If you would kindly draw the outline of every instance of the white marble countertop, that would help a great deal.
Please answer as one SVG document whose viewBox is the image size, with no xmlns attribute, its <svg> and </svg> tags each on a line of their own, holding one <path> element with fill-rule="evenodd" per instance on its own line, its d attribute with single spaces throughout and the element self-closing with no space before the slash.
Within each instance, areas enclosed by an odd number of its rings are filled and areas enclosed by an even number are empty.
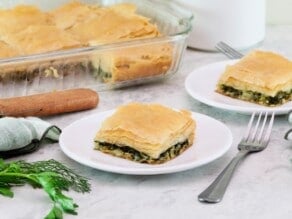
<svg viewBox="0 0 292 219">
<path fill-rule="evenodd" d="M 292 218 L 292 164 L 290 160 L 292 156 L 292 143 L 283 139 L 284 132 L 290 128 L 285 116 L 277 116 L 276 119 L 270 144 L 266 150 L 246 158 L 241 164 L 235 173 L 222 202 L 217 204 L 203 204 L 197 201 L 198 194 L 213 180 L 237 152 L 236 145 L 240 138 L 248 121 L 248 116 L 216 109 L 201 103 L 191 98 L 184 89 L 184 80 L 191 71 L 206 64 L 227 59 L 222 54 L 201 52 L 188 49 L 185 53 L 180 70 L 172 79 L 163 82 L 111 91 L 100 92 L 100 102 L 97 108 L 93 110 L 53 117 L 44 119 L 62 128 L 82 117 L 114 108 L 122 104 L 133 101 L 150 102 L 156 102 L 177 108 L 184 108 L 210 116 L 225 123 L 232 131 L 234 141 L 230 150 L 222 157 L 206 165 L 186 171 L 172 174 L 149 176 L 136 176 L 115 174 L 101 171 L 84 166 L 68 158 L 61 150 L 58 144 L 45 145 L 37 152 L 19 158 L 29 161 L 43 160 L 52 158 L 62 162 L 90 179 L 92 190 L 89 194 L 81 194 L 73 192 L 69 193 L 79 205 L 77 216 L 65 215 L 66 219 L 75 218 L 94 219 L 98 218 L 107 219 L 166 218 L 170 219 L 181 218 L 266 218 Z M 9 219 L 36 219 L 43 218 L 48 212 L 51 206 L 49 198 L 40 190 L 34 190 L 26 186 L 13 189 L 15 193 L 15 198 L 11 199 L 0 196 L 0 218 Z M 268 50 L 275 50 L 292 59 L 292 26 L 268 26 L 266 37 L 260 48 Z"/>
</svg>

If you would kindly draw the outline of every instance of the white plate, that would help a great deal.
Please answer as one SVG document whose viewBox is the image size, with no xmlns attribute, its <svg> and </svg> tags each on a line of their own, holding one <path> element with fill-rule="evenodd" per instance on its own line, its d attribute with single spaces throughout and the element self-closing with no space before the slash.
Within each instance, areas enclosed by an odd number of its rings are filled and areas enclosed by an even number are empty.
<svg viewBox="0 0 292 219">
<path fill-rule="evenodd" d="M 227 64 L 232 64 L 239 60 L 229 60 L 227 61 L 219 62 L 207 65 L 198 69 L 197 69 L 189 74 L 185 81 L 185 87 L 188 93 L 195 99 L 208 105 L 219 108 L 238 112 L 246 114 L 250 114 L 256 111 L 265 111 L 274 112 L 277 114 L 285 114 L 292 109 L 292 101 L 280 106 L 276 107 L 267 107 L 255 104 L 225 96 L 215 92 L 216 85 L 218 80 L 220 76 L 224 71 Z"/>
<path fill-rule="evenodd" d="M 70 125 L 63 129 L 59 141 L 61 148 L 65 154 L 74 160 L 82 164 L 98 169 L 106 171 L 125 174 L 148 175 L 171 173 L 181 171 L 200 166 L 212 161 L 221 156 L 230 148 L 232 141 L 232 136 L 230 130 L 222 123 L 210 117 L 196 113 L 192 113 L 193 118 L 197 121 L 197 127 L 195 141 L 193 145 L 178 157 L 170 161 L 163 164 L 154 165 L 146 164 L 142 164 L 124 159 L 111 156 L 93 149 L 94 148 L 94 144 L 93 140 L 96 133 L 99 129 L 102 121 L 113 113 L 115 111 L 113 110 L 92 115 L 76 121 Z"/>
</svg>

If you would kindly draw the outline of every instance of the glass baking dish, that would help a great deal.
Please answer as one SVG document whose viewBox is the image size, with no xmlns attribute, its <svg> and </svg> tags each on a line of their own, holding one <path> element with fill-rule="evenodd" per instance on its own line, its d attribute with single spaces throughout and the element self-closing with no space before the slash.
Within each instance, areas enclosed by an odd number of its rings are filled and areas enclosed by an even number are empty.
<svg viewBox="0 0 292 219">
<path fill-rule="evenodd" d="M 162 34 L 158 37 L 143 39 L 136 39 L 125 41 L 94 46 L 71 49 L 25 56 L 21 56 L 5 59 L 0 59 L 0 97 L 4 98 L 18 96 L 22 96 L 59 90 L 79 88 L 90 88 L 98 91 L 122 87 L 160 80 L 168 78 L 178 71 L 183 53 L 186 45 L 186 39 L 192 27 L 192 22 L 193 18 L 192 14 L 176 5 L 154 0 L 150 1 L 144 0 L 82 0 L 78 2 L 90 4 L 97 4 L 103 6 L 108 6 L 119 3 L 132 3 L 136 5 L 137 9 L 137 13 L 149 18 L 151 22 L 156 25 Z M 53 9 L 70 1 L 62 0 L 27 0 L 24 4 L 34 5 L 45 11 Z M 24 3 L 20 0 L 0 1 L 0 8 L 11 8 Z M 154 64 L 150 61 L 156 59 Z"/>
</svg>

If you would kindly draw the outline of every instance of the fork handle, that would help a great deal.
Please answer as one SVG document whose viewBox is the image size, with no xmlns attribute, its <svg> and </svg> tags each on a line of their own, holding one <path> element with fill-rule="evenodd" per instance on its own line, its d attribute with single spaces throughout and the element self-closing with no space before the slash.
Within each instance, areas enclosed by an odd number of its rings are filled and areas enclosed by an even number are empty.
<svg viewBox="0 0 292 219">
<path fill-rule="evenodd" d="M 237 154 L 230 162 L 225 168 L 218 176 L 209 187 L 208 187 L 198 196 L 198 200 L 202 202 L 215 203 L 217 203 L 221 201 L 228 185 L 230 181 L 235 169 L 241 160 L 248 152 L 249 151 L 239 151 Z"/>
</svg>

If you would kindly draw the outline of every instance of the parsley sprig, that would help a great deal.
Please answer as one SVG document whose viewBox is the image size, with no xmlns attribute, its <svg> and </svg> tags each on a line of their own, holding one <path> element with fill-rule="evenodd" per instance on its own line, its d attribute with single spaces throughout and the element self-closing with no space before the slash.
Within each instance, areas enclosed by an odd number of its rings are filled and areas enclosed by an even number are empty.
<svg viewBox="0 0 292 219">
<path fill-rule="evenodd" d="M 71 197 L 64 195 L 61 191 L 68 191 L 72 189 L 77 192 L 85 193 L 90 191 L 90 185 L 87 179 L 77 174 L 72 170 L 55 160 L 39 161 L 31 163 L 24 161 L 16 161 L 7 163 L 0 159 L 0 194 L 11 198 L 15 195 L 11 189 L 14 186 L 21 186 L 25 184 L 30 184 L 34 188 L 42 188 L 49 196 L 53 203 L 52 209 L 44 219 L 62 219 L 64 211 L 66 213 L 77 215 L 76 209 L 78 206 Z"/>
</svg>

